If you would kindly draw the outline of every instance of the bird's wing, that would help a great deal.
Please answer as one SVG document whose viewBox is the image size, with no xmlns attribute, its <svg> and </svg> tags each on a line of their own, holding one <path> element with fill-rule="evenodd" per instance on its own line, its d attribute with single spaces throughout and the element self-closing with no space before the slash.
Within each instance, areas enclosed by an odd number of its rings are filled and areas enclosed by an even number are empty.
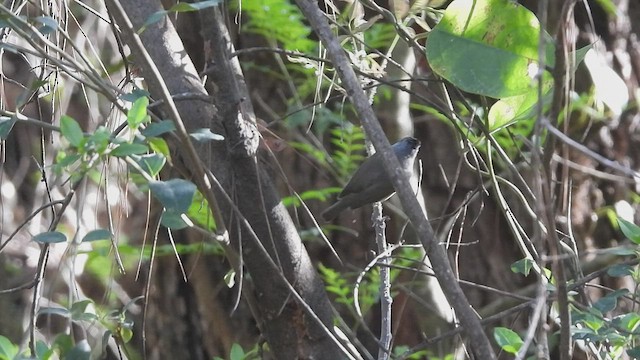
<svg viewBox="0 0 640 360">
<path fill-rule="evenodd" d="M 369 188 L 378 182 L 381 181 L 380 176 L 387 176 L 383 169 L 379 153 L 377 153 L 367 158 L 360 166 L 353 175 L 338 197 L 342 197 L 354 193 L 358 193 L 365 189 Z"/>
</svg>

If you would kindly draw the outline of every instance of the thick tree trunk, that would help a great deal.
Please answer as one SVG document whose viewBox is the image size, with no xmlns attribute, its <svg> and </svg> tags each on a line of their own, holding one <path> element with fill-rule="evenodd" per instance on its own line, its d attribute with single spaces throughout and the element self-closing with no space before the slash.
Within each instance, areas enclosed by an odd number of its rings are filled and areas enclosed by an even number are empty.
<svg viewBox="0 0 640 360">
<path fill-rule="evenodd" d="M 220 90 L 216 97 L 221 110 L 219 118 L 210 104 L 197 101 L 187 101 L 176 103 L 181 116 L 190 131 L 205 127 L 216 133 L 224 134 L 226 141 L 198 151 L 207 157 L 206 163 L 236 204 L 229 204 L 219 191 L 217 197 L 225 218 L 216 220 L 225 222 L 233 244 L 241 243 L 244 263 L 248 270 L 258 303 L 257 322 L 277 359 L 307 358 L 322 359 L 344 358 L 337 346 L 318 323 L 292 294 L 282 277 L 281 272 L 327 328 L 332 330 L 332 311 L 321 281 L 319 280 L 288 213 L 280 201 L 268 175 L 258 164 L 253 153 L 258 135 L 250 114 L 243 113 L 244 119 L 238 119 L 239 102 L 228 103 L 239 99 L 228 96 L 231 87 L 238 87 L 236 74 L 216 74 L 211 79 Z M 140 37 L 162 75 L 171 94 L 188 93 L 206 94 L 193 65 L 184 52 L 181 41 L 170 21 L 166 18 L 144 30 Z M 122 5 L 137 30 L 148 17 L 160 8 L 157 2 L 148 0 L 132 2 L 124 1 Z M 199 289 L 183 283 L 188 290 L 176 291 L 171 295 L 181 297 L 186 311 L 175 315 L 183 317 L 175 321 L 185 321 L 198 330 L 197 317 L 187 316 L 191 310 L 188 305 L 203 299 L 197 296 Z M 175 338 L 171 347 L 163 347 L 163 329 L 151 329 L 157 335 L 156 341 L 147 348 L 159 346 L 165 349 L 160 352 L 163 358 L 180 358 Z M 151 95 L 159 99 L 158 90 L 154 86 L 150 69 L 142 68 Z M 164 304 L 152 304 L 167 317 L 172 315 L 171 301 Z M 218 43 L 213 39 L 207 39 L 215 51 L 227 51 L 229 43 Z M 120 27 L 125 26 L 126 22 L 119 15 L 115 17 Z M 222 69 L 233 68 L 230 64 L 215 63 Z M 131 41 L 129 32 L 123 31 L 125 42 Z M 244 155 L 237 150 L 243 146 L 249 147 Z M 224 27 L 211 19 L 211 26 Z M 184 339 L 184 346 L 195 346 Z M 260 248 L 267 248 L 269 258 Z M 251 226 L 251 230 L 247 229 L 245 219 Z M 134 49 L 135 57 L 142 56 Z M 235 205 L 241 214 L 233 211 Z M 213 329 L 215 324 L 207 324 Z M 190 297 L 196 293 L 196 299 Z"/>
</svg>

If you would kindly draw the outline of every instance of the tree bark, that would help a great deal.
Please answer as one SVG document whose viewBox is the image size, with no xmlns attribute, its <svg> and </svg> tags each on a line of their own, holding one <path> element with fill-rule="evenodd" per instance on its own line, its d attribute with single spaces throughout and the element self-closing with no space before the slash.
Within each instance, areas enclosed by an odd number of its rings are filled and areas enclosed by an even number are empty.
<svg viewBox="0 0 640 360">
<path fill-rule="evenodd" d="M 274 188 L 271 179 L 257 160 L 256 154 L 259 137 L 248 96 L 236 97 L 244 91 L 237 72 L 224 73 L 224 69 L 237 70 L 228 60 L 230 45 L 226 39 L 204 39 L 210 43 L 215 58 L 222 61 L 214 65 L 223 72 L 213 72 L 212 81 L 219 90 L 216 96 L 217 105 L 221 110 L 218 115 L 211 104 L 190 100 L 177 103 L 177 108 L 189 131 L 205 127 L 225 136 L 226 140 L 199 150 L 206 158 L 207 165 L 233 200 L 234 204 L 225 201 L 225 195 L 219 191 L 215 192 L 225 218 L 216 220 L 225 222 L 233 244 L 241 244 L 242 254 L 253 285 L 258 306 L 257 322 L 277 359 L 311 358 L 316 359 L 336 359 L 345 357 L 326 329 L 332 329 L 332 311 L 322 283 L 315 271 L 290 217 Z M 188 93 L 206 94 L 193 64 L 184 54 L 182 43 L 167 17 L 148 27 L 141 35 L 142 42 L 162 75 L 171 94 Z M 137 30 L 149 16 L 160 9 L 159 2 L 150 0 L 132 2 L 124 1 L 121 5 Z M 133 33 L 126 30 L 126 20 L 112 10 L 113 0 L 109 7 L 121 28 L 126 43 L 130 43 Z M 142 67 L 152 97 L 160 98 L 150 70 Z M 295 299 L 281 274 L 285 277 L 308 306 Z M 220 31 L 225 31 L 220 17 L 215 17 L 209 25 Z M 321 321 L 323 326 L 309 313 L 310 308 Z M 135 57 L 140 57 L 136 49 L 131 47 Z M 159 338 L 157 346 L 164 340 Z M 247 221 L 251 229 L 246 228 Z"/>
</svg>

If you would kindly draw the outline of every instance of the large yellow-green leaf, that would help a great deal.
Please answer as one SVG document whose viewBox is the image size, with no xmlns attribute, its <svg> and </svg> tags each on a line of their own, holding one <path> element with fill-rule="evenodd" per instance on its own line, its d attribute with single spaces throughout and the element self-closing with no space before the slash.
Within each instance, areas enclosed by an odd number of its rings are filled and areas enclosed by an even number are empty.
<svg viewBox="0 0 640 360">
<path fill-rule="evenodd" d="M 535 87 L 534 77 L 538 72 L 538 47 L 540 32 L 540 25 L 534 14 L 514 1 L 508 0 L 455 0 L 448 7 L 442 19 L 429 35 L 426 48 L 429 64 L 435 72 L 463 90 L 469 92 L 496 98 L 501 98 L 524 94 Z"/>
</svg>

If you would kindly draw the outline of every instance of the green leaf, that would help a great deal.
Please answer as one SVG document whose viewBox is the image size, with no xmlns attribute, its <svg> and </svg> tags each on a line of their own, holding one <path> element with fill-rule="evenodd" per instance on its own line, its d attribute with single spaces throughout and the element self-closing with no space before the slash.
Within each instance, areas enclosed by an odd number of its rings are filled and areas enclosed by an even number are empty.
<svg viewBox="0 0 640 360">
<path fill-rule="evenodd" d="M 140 97 L 134 102 L 131 108 L 127 114 L 127 122 L 130 128 L 137 129 L 139 125 L 150 121 L 150 117 L 147 113 L 147 108 L 149 104 L 149 99 L 146 97 Z"/>
<path fill-rule="evenodd" d="M 614 318 L 615 325 L 629 332 L 635 332 L 638 327 L 640 323 L 640 315 L 634 312 L 621 315 Z"/>
<path fill-rule="evenodd" d="M 50 348 L 48 344 L 41 340 L 36 341 L 36 354 L 37 359 L 42 360 L 47 360 L 51 359 L 54 351 L 52 348 Z M 0 359 L 2 359 L 2 356 L 0 356 Z"/>
<path fill-rule="evenodd" d="M 86 142 L 85 148 L 90 149 L 95 151 L 99 154 L 104 154 L 111 142 L 111 136 L 110 131 L 103 126 L 100 126 L 96 131 L 89 136 Z"/>
<path fill-rule="evenodd" d="M 153 151 L 157 153 L 161 154 L 167 158 L 170 158 L 170 150 L 168 145 L 164 139 L 155 137 L 153 138 L 148 138 L 148 142 L 151 149 Z"/>
<path fill-rule="evenodd" d="M 523 342 L 519 335 L 513 331 L 507 328 L 501 327 L 496 327 L 494 330 L 494 337 L 498 345 L 505 351 L 512 354 L 516 354 L 519 350 L 523 343 Z"/>
<path fill-rule="evenodd" d="M 130 328 L 124 327 L 120 327 L 120 335 L 124 343 L 128 343 L 132 338 L 133 336 L 133 332 Z"/>
<path fill-rule="evenodd" d="M 435 72 L 463 90 L 472 93 L 498 98 L 502 98 L 524 94 L 535 88 L 536 82 L 534 78 L 538 71 L 538 47 L 540 31 L 540 25 L 534 14 L 516 2 L 509 0 L 455 0 L 448 7 L 442 19 L 429 35 L 426 48 L 427 56 L 430 65 Z"/>
<path fill-rule="evenodd" d="M 85 346 L 81 344 L 76 344 L 78 345 L 73 346 L 64 358 L 68 360 L 90 360 L 90 356 L 91 354 L 90 349 L 89 349 Z"/>
<path fill-rule="evenodd" d="M 82 240 L 82 242 L 91 242 L 101 240 L 108 240 L 112 239 L 112 235 L 109 230 L 103 229 L 98 229 L 96 230 L 90 231 L 90 232 L 86 234 Z"/>
<path fill-rule="evenodd" d="M 235 343 L 232 346 L 230 353 L 230 360 L 243 360 L 245 356 L 244 350 L 242 348 L 239 344 Z"/>
<path fill-rule="evenodd" d="M 189 218 L 185 214 L 174 211 L 168 211 L 163 212 L 161 218 L 161 224 L 166 227 L 170 229 L 178 230 L 193 226 L 193 224 Z"/>
<path fill-rule="evenodd" d="M 151 177 L 156 177 L 162 169 L 166 162 L 166 158 L 159 154 L 147 154 L 143 155 L 132 155 L 131 158 L 138 164 L 140 168 L 144 171 Z"/>
<path fill-rule="evenodd" d="M 134 155 L 138 155 L 143 154 L 148 152 L 149 150 L 147 146 L 143 144 L 133 143 L 124 143 L 112 150 L 110 154 L 117 157 L 124 157 Z"/>
<path fill-rule="evenodd" d="M 15 117 L 12 117 L 0 116 L 0 138 L 1 140 L 5 140 L 9 137 L 8 136 L 16 122 L 17 121 Z"/>
<path fill-rule="evenodd" d="M 212 133 L 210 129 L 206 128 L 202 128 L 190 133 L 190 136 L 199 142 L 216 141 L 220 141 L 224 140 L 224 136 L 223 136 L 219 134 Z"/>
<path fill-rule="evenodd" d="M 215 231 L 216 227 L 215 220 L 210 209 L 206 200 L 200 192 L 196 191 L 191 204 L 187 213 L 188 217 L 204 228 L 211 231 Z"/>
<path fill-rule="evenodd" d="M 629 289 L 621 289 L 613 292 L 601 298 L 595 303 L 594 302 L 593 307 L 602 313 L 606 313 L 615 309 L 617 305 L 617 299 L 620 297 L 625 295 L 629 293 Z"/>
<path fill-rule="evenodd" d="M 61 125 L 60 129 L 63 136 L 72 145 L 76 148 L 80 146 L 84 136 L 83 132 L 76 120 L 66 115 L 63 115 L 60 120 Z"/>
<path fill-rule="evenodd" d="M 517 273 L 523 274 L 524 276 L 528 276 L 529 273 L 533 266 L 533 260 L 528 258 L 525 258 L 520 260 L 513 263 L 510 268 L 512 272 Z"/>
<path fill-rule="evenodd" d="M 620 264 L 616 264 L 612 266 L 607 270 L 607 275 L 611 276 L 612 277 L 623 277 L 631 275 L 634 273 L 634 268 L 630 265 Z"/>
<path fill-rule="evenodd" d="M 9 339 L 1 335 L 0 336 L 0 359 L 13 359 L 17 356 L 19 351 L 19 347 L 11 342 Z"/>
<path fill-rule="evenodd" d="M 537 109 L 538 95 L 537 89 L 534 89 L 522 95 L 508 97 L 501 99 L 491 106 L 488 116 L 489 124 L 489 130 L 492 131 L 509 125 L 514 122 L 534 118 Z M 551 102 L 551 90 L 554 82 L 549 80 L 543 82 L 543 107 L 548 107 Z"/>
<path fill-rule="evenodd" d="M 87 307 L 91 304 L 93 304 L 93 300 L 82 300 L 73 303 L 70 310 L 72 319 L 77 320 L 77 317 L 86 312 Z"/>
<path fill-rule="evenodd" d="M 295 50 L 303 53 L 313 51 L 317 43 L 310 38 L 311 30 L 305 23 L 305 19 L 299 8 L 289 0 L 262 0 L 256 1 L 234 2 L 237 11 L 241 9 L 237 4 L 241 4 L 242 15 L 247 15 L 246 22 L 243 23 L 243 31 L 261 35 L 268 39 L 272 39 L 283 46 L 286 50 Z"/>
<path fill-rule="evenodd" d="M 60 232 L 54 231 L 52 232 L 46 232 L 38 234 L 32 237 L 32 240 L 37 242 L 44 243 L 57 243 L 66 242 L 67 240 L 66 236 L 62 233 Z"/>
<path fill-rule="evenodd" d="M 176 129 L 173 121 L 169 120 L 163 120 L 159 122 L 153 122 L 146 126 L 146 128 L 141 131 L 141 134 L 146 137 L 156 137 L 165 133 L 173 131 Z"/>
<path fill-rule="evenodd" d="M 634 243 L 640 245 L 640 227 L 630 222 L 618 217 L 617 219 L 621 230 L 626 237 Z"/>
<path fill-rule="evenodd" d="M 197 11 L 206 8 L 215 6 L 221 3 L 224 0 L 205 0 L 207 1 L 202 1 L 190 3 L 184 3 L 186 2 L 179 3 L 171 7 L 169 11 L 172 12 L 184 12 Z"/>
<path fill-rule="evenodd" d="M 187 212 L 192 201 L 196 188 L 194 184 L 189 181 L 182 179 L 174 179 L 167 181 L 153 181 L 148 184 L 153 194 L 162 204 L 168 211 L 180 214 Z"/>
<path fill-rule="evenodd" d="M 628 356 L 633 359 L 640 359 L 640 346 L 637 346 L 626 351 Z"/>
<path fill-rule="evenodd" d="M 68 166 L 72 164 L 82 157 L 78 154 L 64 154 L 62 158 L 57 161 L 57 165 L 64 167 Z"/>
<path fill-rule="evenodd" d="M 150 95 L 151 94 L 147 91 L 142 89 L 136 88 L 130 93 L 125 94 L 120 97 L 121 100 L 130 102 L 134 102 L 141 97 L 149 97 Z"/>
</svg>

